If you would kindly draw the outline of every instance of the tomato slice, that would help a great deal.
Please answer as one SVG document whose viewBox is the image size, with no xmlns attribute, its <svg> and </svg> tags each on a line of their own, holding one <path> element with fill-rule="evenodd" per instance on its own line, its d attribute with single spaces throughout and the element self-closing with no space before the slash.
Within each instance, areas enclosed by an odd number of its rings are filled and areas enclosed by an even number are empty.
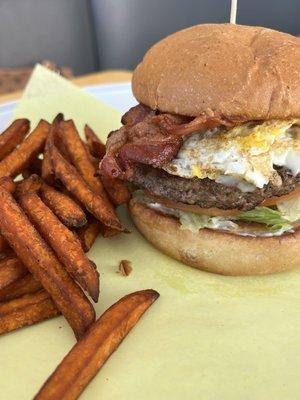
<svg viewBox="0 0 300 400">
<path fill-rule="evenodd" d="M 261 204 L 261 206 L 271 206 L 276 205 L 285 201 L 287 201 L 299 196 L 300 196 L 300 186 L 293 191 L 286 195 L 285 195 L 278 197 L 274 197 L 264 200 Z"/>
<path fill-rule="evenodd" d="M 240 211 L 236 209 L 224 210 L 216 208 L 202 208 L 196 205 L 189 205 L 184 203 L 178 202 L 157 196 L 154 195 L 147 191 L 147 195 L 155 201 L 166 206 L 167 207 L 181 210 L 187 212 L 191 212 L 197 214 L 212 216 L 229 217 L 233 216 L 239 213 Z"/>
</svg>

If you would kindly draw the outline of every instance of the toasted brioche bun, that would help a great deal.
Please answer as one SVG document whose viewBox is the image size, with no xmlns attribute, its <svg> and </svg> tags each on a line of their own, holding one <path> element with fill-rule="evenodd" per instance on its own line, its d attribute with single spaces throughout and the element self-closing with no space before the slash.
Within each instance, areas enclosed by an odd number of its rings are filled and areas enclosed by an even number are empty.
<svg viewBox="0 0 300 400">
<path fill-rule="evenodd" d="M 286 119 L 300 116 L 300 39 L 291 35 L 266 28 L 227 24 L 205 24 L 195 26 L 172 34 L 154 45 L 147 53 L 134 72 L 132 84 L 133 93 L 138 101 L 160 111 L 191 116 L 197 116 L 203 113 L 209 115 L 250 120 L 267 119 Z"/>
<path fill-rule="evenodd" d="M 255 275 L 268 274 L 283 271 L 300 265 L 300 228 L 293 234 L 288 234 L 278 237 L 245 237 L 208 229 L 202 229 L 197 233 L 187 230 L 181 230 L 179 222 L 175 218 L 163 215 L 132 199 L 129 204 L 129 209 L 135 225 L 147 240 L 164 253 L 185 264 L 206 271 L 226 275 Z"/>
</svg>

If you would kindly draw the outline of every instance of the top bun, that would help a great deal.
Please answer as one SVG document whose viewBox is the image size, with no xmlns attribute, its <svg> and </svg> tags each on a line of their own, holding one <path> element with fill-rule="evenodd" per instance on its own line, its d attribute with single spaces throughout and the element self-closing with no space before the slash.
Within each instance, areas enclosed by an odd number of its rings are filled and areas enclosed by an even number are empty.
<svg viewBox="0 0 300 400">
<path fill-rule="evenodd" d="M 153 46 L 146 54 L 143 60 L 134 71 L 132 85 L 134 95 L 138 101 L 160 111 L 196 117 L 202 113 L 229 118 L 243 118 L 247 120 L 260 119 L 285 119 L 300 116 L 300 39 L 288 34 L 265 28 L 226 24 L 205 24 L 191 27 L 170 35 Z"/>
</svg>

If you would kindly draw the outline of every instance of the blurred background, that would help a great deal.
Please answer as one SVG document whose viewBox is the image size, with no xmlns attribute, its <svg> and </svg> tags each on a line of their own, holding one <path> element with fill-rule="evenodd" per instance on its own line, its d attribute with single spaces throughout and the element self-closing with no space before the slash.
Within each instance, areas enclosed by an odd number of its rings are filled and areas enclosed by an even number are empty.
<svg viewBox="0 0 300 400">
<path fill-rule="evenodd" d="M 22 86 L 26 80 L 31 68 L 35 63 L 45 61 L 52 69 L 59 68 L 64 76 L 80 75 L 99 70 L 116 68 L 132 70 L 148 48 L 161 38 L 175 31 L 198 23 L 215 22 L 229 22 L 230 0 L 0 0 L 0 90 L 13 91 L 16 85 Z M 239 0 L 238 5 L 237 22 L 241 24 L 266 26 L 294 34 L 300 34 L 300 0 Z"/>
</svg>

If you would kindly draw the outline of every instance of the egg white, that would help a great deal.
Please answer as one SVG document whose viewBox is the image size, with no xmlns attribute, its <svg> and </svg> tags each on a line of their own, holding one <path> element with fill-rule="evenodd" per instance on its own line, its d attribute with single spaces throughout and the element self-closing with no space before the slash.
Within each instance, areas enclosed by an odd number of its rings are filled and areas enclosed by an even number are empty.
<svg viewBox="0 0 300 400">
<path fill-rule="evenodd" d="M 175 159 L 168 163 L 164 168 L 168 173 L 187 178 L 196 177 L 200 179 L 208 178 L 224 184 L 237 186 L 244 191 L 249 191 L 262 187 L 271 181 L 276 184 L 280 184 L 280 179 L 273 165 L 288 167 L 296 176 L 300 171 L 300 120 L 283 121 L 279 120 L 271 120 L 263 123 L 247 123 L 228 130 L 224 129 L 216 129 L 204 133 L 195 133 L 186 139 Z"/>
</svg>

